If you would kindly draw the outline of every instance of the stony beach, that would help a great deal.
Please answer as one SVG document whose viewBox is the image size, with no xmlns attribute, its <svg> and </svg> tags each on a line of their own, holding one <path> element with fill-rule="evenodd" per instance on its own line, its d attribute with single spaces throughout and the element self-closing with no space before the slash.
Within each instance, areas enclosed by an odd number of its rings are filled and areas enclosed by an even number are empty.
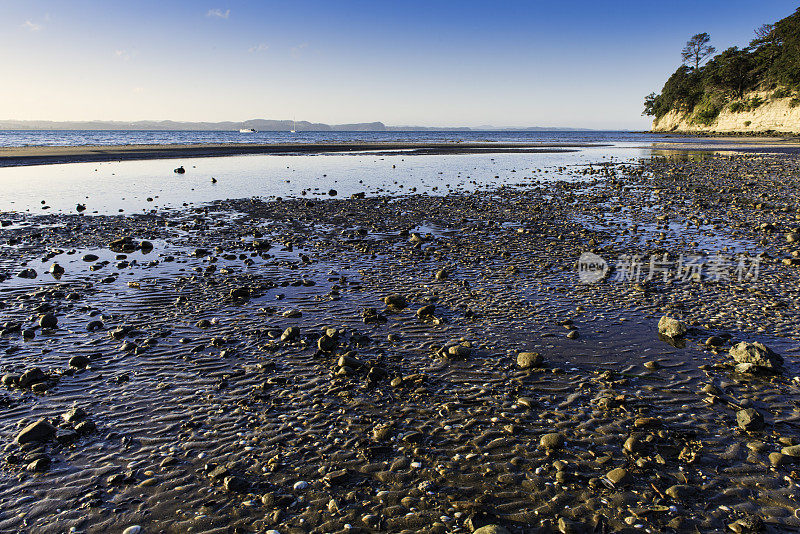
<svg viewBox="0 0 800 534">
<path fill-rule="evenodd" d="M 786 155 L 744 154 L 701 155 L 672 153 L 668 157 L 520 172 L 516 184 L 475 192 L 342 197 L 226 200 L 195 208 L 121 216 L 1 214 L 0 242 L 0 407 L 0 532 L 87 532 L 433 533 L 642 532 L 800 532 L 800 369 L 798 365 L 800 290 L 800 159 Z M 596 283 L 579 283 L 579 259 L 586 251 L 607 262 L 609 269 Z"/>
</svg>

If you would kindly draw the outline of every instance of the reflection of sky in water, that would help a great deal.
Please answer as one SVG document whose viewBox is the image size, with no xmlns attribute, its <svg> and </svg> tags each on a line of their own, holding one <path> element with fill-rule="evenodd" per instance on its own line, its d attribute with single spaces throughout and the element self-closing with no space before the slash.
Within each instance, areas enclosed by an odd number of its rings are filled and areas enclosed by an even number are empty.
<svg viewBox="0 0 800 534">
<path fill-rule="evenodd" d="M 281 156 L 257 155 L 205 158 L 189 158 L 99 163 L 81 163 L 20 167 L 0 168 L 0 211 L 29 211 L 33 213 L 74 212 L 78 203 L 87 204 L 87 213 L 114 214 L 123 209 L 125 213 L 140 213 L 156 208 L 175 208 L 222 199 L 271 196 L 298 197 L 307 189 L 309 198 L 327 197 L 328 189 L 336 189 L 340 198 L 358 192 L 372 194 L 405 194 L 415 187 L 418 193 L 445 194 L 449 189 L 469 191 L 506 184 L 529 184 L 532 180 L 583 179 L 569 173 L 559 174 L 554 168 L 607 161 L 612 157 L 619 162 L 650 155 L 648 150 L 639 148 L 636 143 L 621 143 L 616 146 L 583 148 L 570 152 L 500 154 L 433 155 L 382 155 L 370 154 Z M 187 174 L 177 175 L 172 170 L 182 164 Z M 42 199 L 50 209 L 42 210 Z M 549 171 L 533 173 L 537 168 Z"/>
</svg>

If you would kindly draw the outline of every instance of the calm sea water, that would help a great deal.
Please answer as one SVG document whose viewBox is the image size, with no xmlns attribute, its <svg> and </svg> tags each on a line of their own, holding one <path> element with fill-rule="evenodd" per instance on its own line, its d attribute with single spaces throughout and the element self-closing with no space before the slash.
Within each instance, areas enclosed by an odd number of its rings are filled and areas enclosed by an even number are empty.
<svg viewBox="0 0 800 534">
<path fill-rule="evenodd" d="M 534 153 L 418 155 L 360 153 L 286 156 L 260 155 L 64 164 L 0 168 L 0 210 L 32 213 L 75 213 L 76 204 L 86 204 L 88 214 L 143 213 L 151 210 L 175 209 L 229 198 L 262 197 L 330 198 L 327 191 L 335 188 L 339 198 L 355 193 L 400 195 L 412 192 L 437 195 L 453 191 L 471 191 L 507 185 L 523 185 L 555 179 L 582 179 L 567 171 L 558 170 L 603 161 L 631 161 L 651 155 L 650 142 L 666 139 L 658 135 L 601 131 L 503 132 L 499 131 L 444 132 L 264 132 L 243 135 L 237 132 L 89 131 L 0 131 L 0 146 L 158 144 L 249 142 L 254 143 L 373 141 L 462 142 L 480 141 L 579 144 L 597 144 L 603 146 L 578 146 L 568 151 Z M 173 169 L 181 165 L 188 171 L 183 175 L 173 174 Z"/>
<path fill-rule="evenodd" d="M 649 142 L 656 140 L 664 140 L 666 136 L 622 131 L 439 131 L 385 132 L 271 132 L 242 133 L 227 131 L 25 131 L 0 131 L 0 147 L 153 144 L 225 143 L 257 143 L 261 144 L 294 142 L 305 143 L 330 142 L 388 141 L 438 142 L 475 142 L 590 143 Z"/>
</svg>

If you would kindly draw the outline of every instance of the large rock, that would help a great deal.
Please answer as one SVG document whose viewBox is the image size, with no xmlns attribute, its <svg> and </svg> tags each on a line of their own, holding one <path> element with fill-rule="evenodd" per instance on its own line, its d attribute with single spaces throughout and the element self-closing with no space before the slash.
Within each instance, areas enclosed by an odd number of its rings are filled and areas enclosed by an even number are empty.
<svg viewBox="0 0 800 534">
<path fill-rule="evenodd" d="M 659 321 L 658 328 L 659 333 L 670 338 L 675 338 L 684 336 L 687 331 L 687 327 L 685 323 L 679 320 L 664 315 Z"/>
<path fill-rule="evenodd" d="M 759 342 L 740 342 L 732 347 L 729 352 L 731 356 L 737 364 L 752 364 L 743 366 L 737 365 L 737 370 L 753 370 L 753 367 L 758 368 L 754 370 L 768 370 L 775 372 L 779 372 L 783 364 L 783 358 L 775 353 L 763 344 Z"/>
<path fill-rule="evenodd" d="M 47 442 L 54 438 L 56 434 L 56 428 L 44 419 L 40 419 L 24 428 L 16 437 L 16 440 L 20 445 L 33 442 Z"/>
<path fill-rule="evenodd" d="M 517 357 L 517 364 L 519 368 L 524 369 L 534 368 L 542 366 L 543 359 L 542 355 L 536 352 L 520 352 Z"/>
<path fill-rule="evenodd" d="M 764 419 L 763 415 L 753 408 L 747 408 L 737 411 L 736 417 L 738 426 L 741 430 L 748 431 L 756 431 L 761 430 L 764 426 Z"/>
</svg>

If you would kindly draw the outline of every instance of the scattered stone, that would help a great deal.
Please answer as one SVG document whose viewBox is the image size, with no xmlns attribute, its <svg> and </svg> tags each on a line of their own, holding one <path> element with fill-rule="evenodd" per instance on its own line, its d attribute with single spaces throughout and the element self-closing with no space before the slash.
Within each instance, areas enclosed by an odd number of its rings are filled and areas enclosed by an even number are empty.
<svg viewBox="0 0 800 534">
<path fill-rule="evenodd" d="M 564 444 L 564 437 L 559 433 L 548 433 L 543 435 L 540 439 L 540 447 L 547 450 L 557 450 L 562 448 Z"/>
<path fill-rule="evenodd" d="M 659 321 L 658 328 L 659 333 L 670 338 L 676 338 L 684 336 L 687 331 L 687 327 L 685 323 L 679 320 L 664 315 Z"/>
<path fill-rule="evenodd" d="M 429 304 L 418 309 L 416 314 L 419 319 L 425 319 L 429 318 L 433 316 L 436 308 L 434 304 Z"/>
<path fill-rule="evenodd" d="M 543 358 L 541 354 L 536 352 L 520 352 L 517 357 L 517 364 L 519 368 L 523 369 L 536 368 L 541 366 L 543 362 Z"/>
<path fill-rule="evenodd" d="M 21 445 L 34 442 L 46 442 L 52 440 L 56 434 L 56 428 L 44 419 L 39 419 L 39 420 L 26 426 L 16 437 L 15 441 Z"/>
<path fill-rule="evenodd" d="M 629 479 L 629 475 L 628 471 L 624 468 L 615 468 L 608 472 L 606 476 L 615 486 L 620 485 L 624 485 Z"/>
<path fill-rule="evenodd" d="M 773 372 L 779 372 L 783 364 L 783 358 L 775 353 L 763 344 L 759 342 L 744 342 L 744 341 L 732 346 L 729 352 L 731 356 L 737 364 L 752 364 L 740 367 L 737 365 L 737 371 L 745 370 L 765 370 Z"/>
<path fill-rule="evenodd" d="M 753 408 L 747 408 L 745 409 L 738 410 L 736 414 L 737 424 L 740 429 L 748 432 L 761 430 L 764 426 L 764 418 L 762 414 Z"/>
<path fill-rule="evenodd" d="M 53 329 L 57 328 L 58 323 L 58 319 L 53 313 L 48 313 L 41 316 L 39 320 L 39 324 L 41 328 L 49 329 Z"/>
<path fill-rule="evenodd" d="M 84 369 L 90 364 L 90 360 L 87 356 L 83 355 L 77 355 L 70 358 L 68 364 L 69 366 L 76 369 Z"/>
</svg>

